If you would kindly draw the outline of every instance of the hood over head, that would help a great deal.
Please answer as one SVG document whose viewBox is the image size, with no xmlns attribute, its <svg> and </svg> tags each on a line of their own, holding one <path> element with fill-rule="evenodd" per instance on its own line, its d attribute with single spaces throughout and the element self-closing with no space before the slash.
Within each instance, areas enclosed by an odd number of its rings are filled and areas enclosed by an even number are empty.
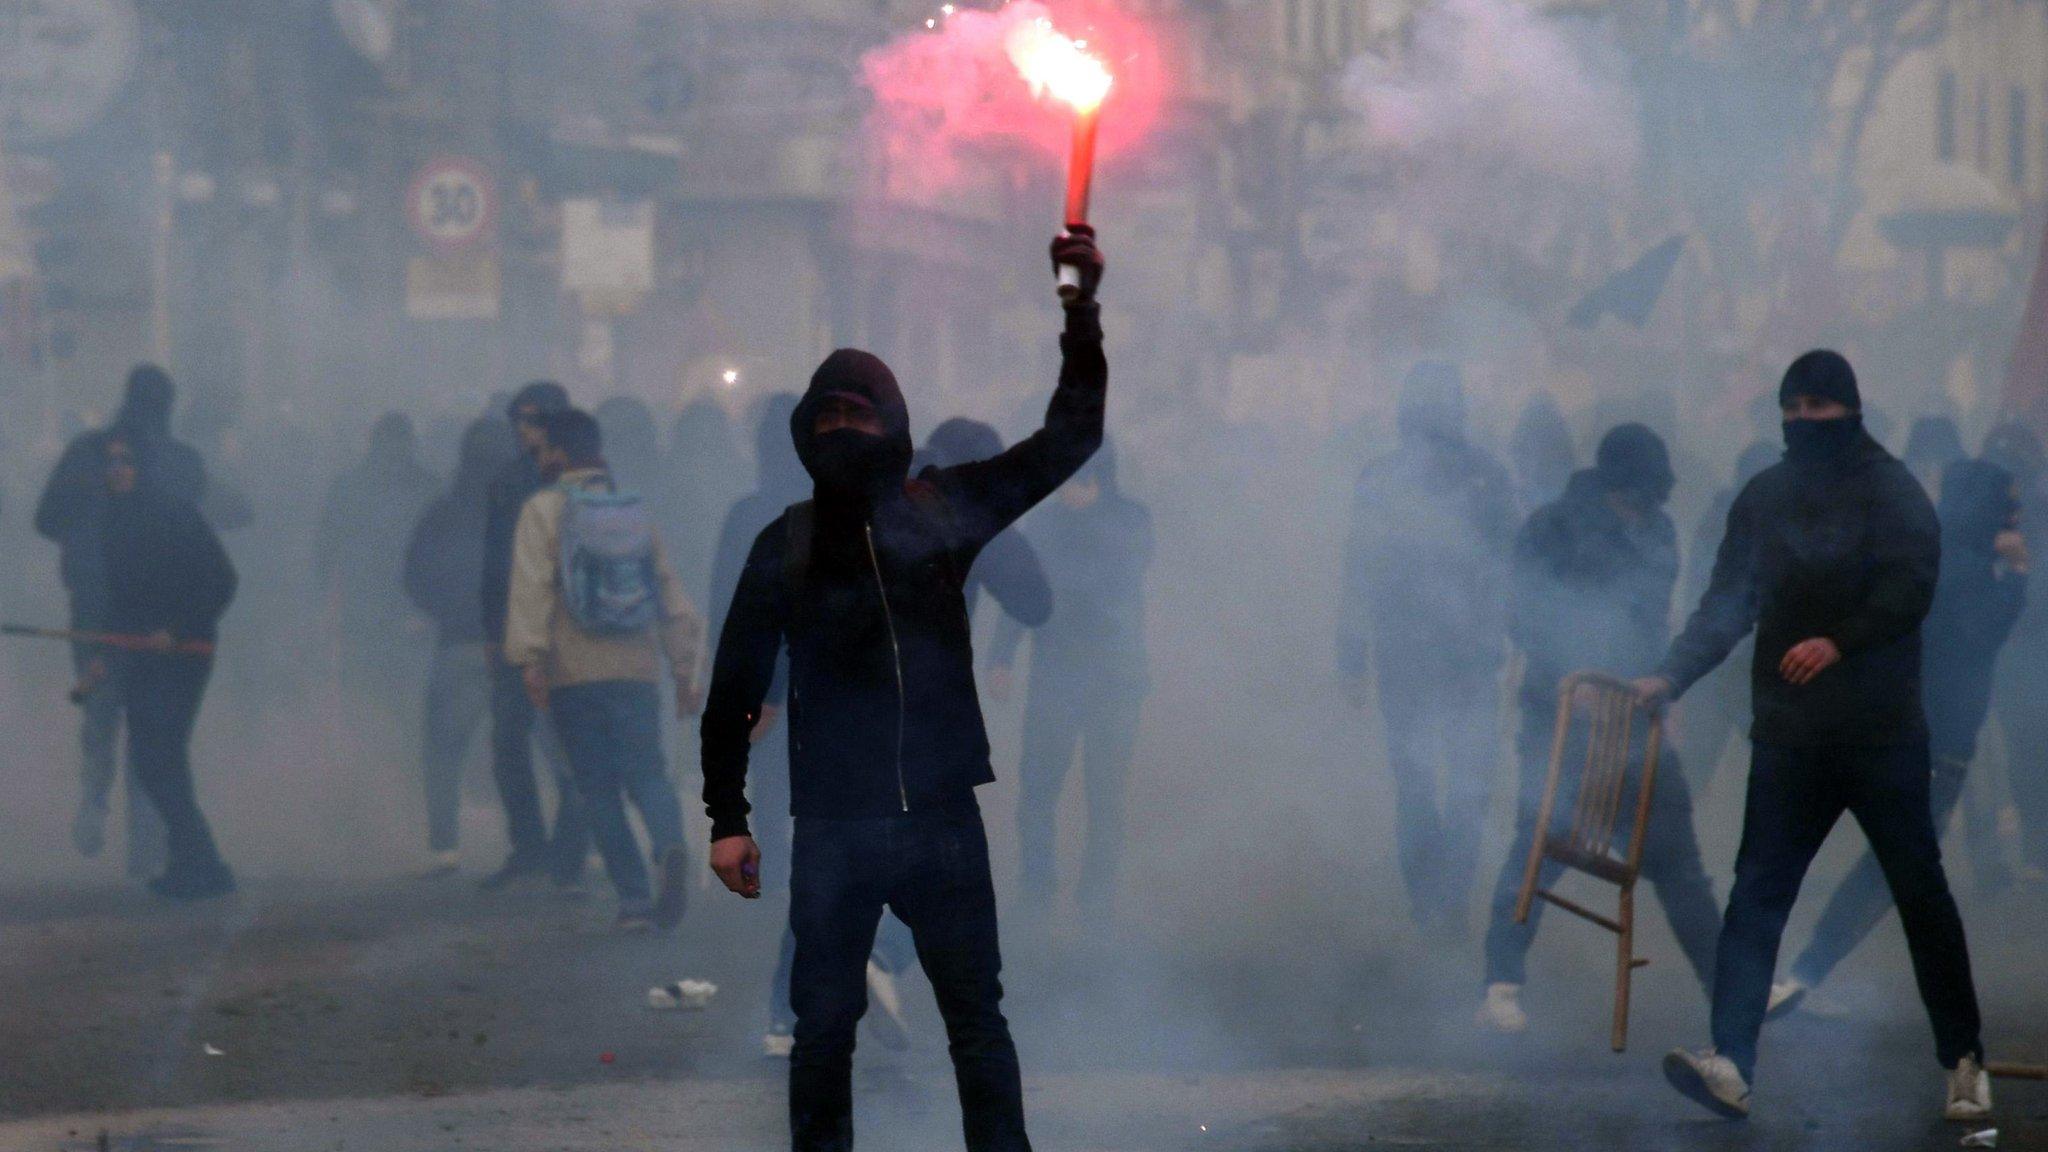
<svg viewBox="0 0 2048 1152">
<path fill-rule="evenodd" d="M 565 388 L 557 382 L 543 380 L 530 383 L 520 388 L 513 396 L 506 408 L 507 417 L 516 419 L 518 410 L 524 407 L 531 406 L 543 413 L 567 409 L 571 405 Z"/>
<path fill-rule="evenodd" d="M 1916 419 L 1909 428 L 1907 440 L 1901 459 L 1910 466 L 1927 466 L 1941 469 L 1968 456 L 1955 421 L 1947 417 L 1931 416 Z"/>
<path fill-rule="evenodd" d="M 933 467 L 946 468 L 991 458 L 1001 453 L 1004 447 L 1000 433 L 991 425 L 967 418 L 952 418 L 941 423 L 929 434 L 922 453 L 925 463 Z"/>
<path fill-rule="evenodd" d="M 2012 492 L 2013 481 L 2010 473 L 1993 463 L 1965 459 L 1954 462 L 1943 472 L 1939 513 L 1945 547 L 1989 552 L 1999 532 L 2005 529 L 2017 504 Z"/>
<path fill-rule="evenodd" d="M 1834 350 L 1818 349 L 1803 354 L 1793 361 L 1782 378 L 1778 394 L 1781 408 L 1800 395 L 1835 401 L 1854 411 L 1860 411 L 1862 404 L 1856 374 L 1846 358 Z"/>
<path fill-rule="evenodd" d="M 1456 364 L 1438 359 L 1418 362 L 1404 379 L 1397 405 L 1397 428 L 1404 439 L 1418 438 L 1461 443 L 1465 432 L 1465 409 L 1462 372 Z"/>
<path fill-rule="evenodd" d="M 808 389 L 790 416 L 790 432 L 796 453 L 821 493 L 870 496 L 905 483 L 913 454 L 907 406 L 893 373 L 879 357 L 857 349 L 839 349 L 830 354 L 814 373 Z M 815 431 L 816 413 L 825 400 L 836 395 L 872 407 L 884 427 L 880 437 L 843 429 L 820 436 Z"/>
<path fill-rule="evenodd" d="M 1568 423 L 1555 399 L 1547 392 L 1537 392 L 1526 404 L 1510 436 L 1509 453 L 1518 478 L 1545 486 L 1560 485 L 1577 466 L 1576 449 Z"/>
<path fill-rule="evenodd" d="M 1631 491 L 1647 494 L 1659 505 L 1668 499 L 1676 480 L 1666 445 L 1654 431 L 1641 423 L 1626 423 L 1612 429 L 1601 439 L 1596 452 L 1595 472 L 1604 488 L 1611 491 Z"/>
<path fill-rule="evenodd" d="M 175 404 L 175 387 L 168 373 L 156 364 L 142 363 L 132 369 L 127 378 L 123 401 L 114 423 L 135 436 L 152 439 L 168 436 L 172 412 Z"/>
</svg>

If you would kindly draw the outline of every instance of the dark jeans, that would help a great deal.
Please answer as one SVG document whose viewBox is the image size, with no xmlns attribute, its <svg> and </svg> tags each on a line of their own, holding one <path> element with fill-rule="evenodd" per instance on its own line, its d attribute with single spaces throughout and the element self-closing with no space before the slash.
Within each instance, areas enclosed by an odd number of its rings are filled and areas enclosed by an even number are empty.
<svg viewBox="0 0 2048 1152">
<path fill-rule="evenodd" d="M 661 743 L 660 694 L 656 684 L 642 681 L 606 681 L 557 687 L 550 692 L 549 708 L 574 773 L 588 824 L 624 912 L 643 913 L 652 906 L 652 894 L 647 866 L 627 818 L 625 805 L 629 797 L 647 830 L 654 860 L 683 845 L 681 806 L 669 774 Z"/>
<path fill-rule="evenodd" d="M 554 835 L 550 838 L 545 824 L 534 772 L 533 746 L 536 735 L 536 714 L 526 694 L 520 669 L 494 655 L 491 660 L 491 733 L 493 778 L 507 817 L 507 831 L 515 860 L 549 867 L 558 877 L 579 874 L 590 846 L 590 835 L 577 791 L 567 772 L 555 773 L 558 797 Z"/>
<path fill-rule="evenodd" d="M 433 851 L 452 851 L 458 847 L 460 799 L 462 770 L 473 738 L 490 709 L 492 684 L 487 654 L 480 643 L 441 644 L 436 650 L 424 698 L 422 763 L 430 846 Z"/>
<path fill-rule="evenodd" d="M 1720 938 L 1713 999 L 1713 1036 L 1716 1049 L 1750 1078 L 1783 931 L 1807 868 L 1835 823 L 1846 810 L 1858 821 L 1901 913 L 1920 995 L 1932 1022 L 1940 1064 L 1951 1069 L 1965 1055 L 1981 1055 L 1979 1015 L 1963 926 L 1947 883 L 1931 813 L 1929 756 L 1925 743 L 1884 747 L 1787 747 L 1755 743 L 1736 876 Z"/>
<path fill-rule="evenodd" d="M 1043 646 L 1033 658 L 1023 723 L 1017 815 L 1024 899 L 1036 904 L 1048 904 L 1056 892 L 1055 825 L 1060 795 L 1079 751 L 1083 764 L 1088 833 L 1075 899 L 1084 904 L 1106 904 L 1114 894 L 1120 872 L 1124 842 L 1126 780 L 1134 754 L 1144 694 L 1142 684 L 1111 683 L 1085 669 L 1045 659 Z"/>
<path fill-rule="evenodd" d="M 1661 751 L 1641 862 L 1641 875 L 1654 886 L 1670 927 L 1703 989 L 1711 989 L 1720 909 L 1700 860 L 1688 783 L 1680 759 L 1668 748 Z M 1520 784 L 1516 830 L 1495 889 L 1485 947 L 1487 983 L 1525 983 L 1525 958 L 1536 934 L 1545 902 L 1533 901 L 1527 923 L 1517 925 L 1513 920 L 1546 781 L 1556 716 L 1555 709 L 1525 707 L 1518 742 Z M 1556 828 L 1568 827 L 1573 799 L 1562 787 L 1552 818 Z M 1545 888 L 1556 882 L 1564 867 L 1546 859 L 1538 881 Z M 1617 851 L 1626 851 L 1626 833 L 1617 839 Z M 1632 797 L 1636 784 L 1632 777 L 1623 795 Z M 1583 755 L 1583 747 L 1567 750 L 1567 756 Z M 1624 829 L 1633 813 L 1622 814 Z"/>
<path fill-rule="evenodd" d="M 1411 903 L 1411 916 L 1418 925 L 1444 924 L 1461 930 L 1465 924 L 1483 826 L 1500 751 L 1497 726 L 1499 687 L 1497 671 L 1467 672 L 1445 681 L 1382 665 L 1377 677 L 1389 762 L 1395 778 L 1399 863 Z M 1444 779 L 1439 803 L 1439 771 Z"/>
<path fill-rule="evenodd" d="M 1878 861 L 1873 852 L 1866 851 L 1836 889 L 1814 930 L 1813 938 L 1792 967 L 1792 976 L 1809 986 L 1818 986 L 1841 961 L 1845 959 L 1895 906 Z M 1933 757 L 1930 785 L 1930 816 L 1937 838 L 1947 826 L 1963 794 L 1969 763 L 1956 757 Z"/>
<path fill-rule="evenodd" d="M 207 821 L 198 804 L 189 754 L 189 744 L 212 669 L 212 658 L 177 654 L 135 653 L 123 661 L 124 699 L 128 728 L 128 753 L 131 770 L 165 823 L 167 840 L 167 876 L 202 879 L 216 876 L 225 871 Z"/>
<path fill-rule="evenodd" d="M 963 1118 L 966 1148 L 973 1152 L 1027 1151 L 1018 1057 L 1002 1012 L 997 915 L 984 831 L 977 809 L 868 819 L 800 818 L 795 825 L 791 923 L 796 939 L 792 991 L 797 1020 L 789 1086 L 793 1148 L 801 1152 L 852 1148 L 851 1069 L 857 1026 L 867 1007 L 865 970 L 885 906 L 907 923 L 947 1028 Z"/>
</svg>

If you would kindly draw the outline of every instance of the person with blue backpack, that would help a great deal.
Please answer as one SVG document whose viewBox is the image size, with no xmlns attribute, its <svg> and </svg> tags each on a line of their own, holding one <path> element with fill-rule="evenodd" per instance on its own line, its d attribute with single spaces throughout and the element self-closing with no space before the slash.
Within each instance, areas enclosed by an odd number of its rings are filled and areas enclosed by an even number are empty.
<svg viewBox="0 0 2048 1152">
<path fill-rule="evenodd" d="M 703 619 L 688 597 L 663 548 L 643 497 L 616 484 L 602 454 L 602 435 L 594 418 L 578 409 L 541 414 L 539 462 L 546 485 L 525 503 L 515 531 L 505 646 L 506 660 L 519 668 L 533 706 L 550 714 L 564 745 L 593 836 L 619 900 L 618 926 L 622 931 L 669 930 L 681 921 L 688 887 L 680 801 L 668 773 L 660 739 L 659 664 L 665 656 L 673 681 L 677 715 L 691 717 L 702 707 L 696 672 L 704 634 Z M 659 891 L 654 890 L 624 809 L 629 798 L 643 820 L 661 869 Z"/>
</svg>

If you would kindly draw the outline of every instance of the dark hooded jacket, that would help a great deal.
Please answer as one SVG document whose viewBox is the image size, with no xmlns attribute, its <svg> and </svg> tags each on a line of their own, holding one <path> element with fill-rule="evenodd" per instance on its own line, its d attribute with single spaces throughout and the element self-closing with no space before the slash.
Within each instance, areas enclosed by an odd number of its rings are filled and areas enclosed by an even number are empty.
<svg viewBox="0 0 2048 1152">
<path fill-rule="evenodd" d="M 1708 589 L 1659 669 L 1681 693 L 1721 662 L 1752 628 L 1757 632 L 1751 671 L 1754 740 L 1788 746 L 1887 746 L 1926 739 L 1921 686 L 1921 625 L 1932 601 L 1940 564 L 1940 533 L 1934 510 L 1912 474 L 1869 435 L 1859 432 L 1843 448 L 1821 459 L 1787 459 L 1765 470 L 1743 488 L 1731 509 Z M 1790 647 L 1817 636 L 1834 640 L 1844 659 L 1805 685 L 1788 684 L 1777 670 Z"/>
<path fill-rule="evenodd" d="M 1033 630 L 1034 668 L 1040 661 L 1132 686 L 1142 686 L 1147 678 L 1144 580 L 1154 552 L 1153 524 L 1147 507 L 1123 494 L 1116 484 L 1115 452 L 1106 443 L 1076 479 L 1093 478 L 1100 484 L 1100 496 L 1086 508 L 1076 509 L 1055 498 L 1031 513 L 1030 527 L 1039 541 L 1052 585 L 1052 613 Z M 1001 621 L 994 637 L 994 662 L 1011 665 L 1028 621 Z"/>
<path fill-rule="evenodd" d="M 106 489 L 107 445 L 115 439 L 125 439 L 132 447 L 138 470 L 138 487 L 174 502 L 197 506 L 207 493 L 206 467 L 197 451 L 170 435 L 173 394 L 167 377 L 147 377 L 140 371 L 132 377 L 124 404 L 109 427 L 81 434 L 69 443 L 50 474 L 35 511 L 35 531 L 60 547 L 60 578 L 73 599 L 73 621 L 82 627 L 102 627 L 107 606 L 104 533 L 108 496 Z"/>
<path fill-rule="evenodd" d="M 108 608 L 106 627 L 119 633 L 146 634 L 167 631 L 180 640 L 214 641 L 219 621 L 235 595 L 238 577 L 219 539 L 193 504 L 144 488 L 131 495 L 107 497 L 104 553 Z"/>
<path fill-rule="evenodd" d="M 1670 608 L 1678 570 L 1677 533 L 1669 517 L 1661 509 L 1633 526 L 1610 506 L 1598 472 L 1590 469 L 1573 474 L 1562 497 L 1532 513 L 1517 535 L 1511 565 L 1510 635 L 1528 657 L 1520 692 L 1524 708 L 1554 709 L 1561 680 L 1577 670 L 1593 670 L 1623 677 L 1641 676 L 1655 667 L 1668 644 Z"/>
<path fill-rule="evenodd" d="M 1030 628 L 1044 624 L 1051 614 L 1055 600 L 1038 554 L 1020 528 L 1013 526 L 1000 533 L 984 547 L 969 574 L 966 596 L 970 621 L 978 610 L 980 594 L 985 587 L 999 604 L 1008 620 Z M 942 468 L 992 458 L 1002 451 L 1001 435 L 987 424 L 955 418 L 935 427 L 917 464 L 920 472 L 930 468 Z M 995 664 L 1007 666 L 1009 662 L 999 650 L 995 654 Z"/>
<path fill-rule="evenodd" d="M 1931 750 L 1936 755 L 1967 762 L 1975 755 L 1977 736 L 1987 718 L 1997 659 L 2025 605 L 2027 576 L 2004 567 L 1993 546 L 2015 511 L 2011 475 L 1994 464 L 1965 460 L 1951 464 L 1942 475 L 1940 514 L 1942 537 L 1941 571 L 1932 606 L 1923 627 L 1926 708 Z"/>
<path fill-rule="evenodd" d="M 457 471 L 449 490 L 425 510 L 414 527 L 406 550 L 403 578 L 405 591 L 413 604 L 435 622 L 440 646 L 485 642 L 480 597 L 484 558 L 485 497 L 491 478 L 510 462 L 517 448 L 504 422 L 487 416 L 473 423 L 463 437 Z"/>
<path fill-rule="evenodd" d="M 791 564 L 792 514 L 776 518 L 754 540 L 724 622 L 701 731 L 705 802 L 715 840 L 747 832 L 744 790 L 750 733 L 774 676 L 777 653 L 788 646 L 792 813 L 809 819 L 870 817 L 972 806 L 974 789 L 994 778 L 974 681 L 965 592 L 968 573 L 984 545 L 1073 474 L 1101 443 L 1107 375 L 1096 305 L 1068 306 L 1061 374 L 1042 429 L 993 459 L 925 472 L 914 485 L 907 481 L 912 452 L 906 403 L 885 365 L 864 353 L 837 351 L 821 366 L 789 424 L 798 455 L 815 481 L 803 562 Z M 813 435 L 817 406 L 836 392 L 872 405 L 887 430 L 883 437 Z"/>
<path fill-rule="evenodd" d="M 319 588 L 338 594 L 345 629 L 369 628 L 386 633 L 401 626 L 407 611 L 403 586 L 405 551 L 412 530 L 442 482 L 418 460 L 411 421 L 395 414 L 378 419 L 365 458 L 338 476 L 326 495 L 316 533 L 313 570 Z"/>
</svg>

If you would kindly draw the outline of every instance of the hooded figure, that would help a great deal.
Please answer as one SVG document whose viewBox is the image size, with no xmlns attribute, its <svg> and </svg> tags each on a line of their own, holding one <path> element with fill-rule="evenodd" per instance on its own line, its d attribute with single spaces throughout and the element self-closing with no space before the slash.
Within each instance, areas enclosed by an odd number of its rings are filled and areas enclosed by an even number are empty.
<svg viewBox="0 0 2048 1152">
<path fill-rule="evenodd" d="M 387 413 L 373 424 L 365 457 L 336 480 L 325 501 L 316 535 L 314 573 L 317 586 L 337 603 L 344 635 L 369 640 L 361 630 L 371 630 L 386 640 L 403 629 L 408 609 L 401 596 L 406 544 L 415 525 L 441 483 L 419 460 L 413 425 L 404 414 Z"/>
<path fill-rule="evenodd" d="M 1354 704 L 1364 708 L 1368 670 L 1375 670 L 1391 768 L 1395 776 L 1400 864 L 1416 924 L 1463 937 L 1480 836 L 1499 752 L 1495 735 L 1500 673 L 1505 660 L 1506 565 L 1516 517 L 1513 487 L 1501 465 L 1465 439 L 1461 376 L 1454 365 L 1427 361 L 1410 372 L 1398 404 L 1399 447 L 1365 469 L 1356 486 L 1340 607 L 1337 664 Z M 1446 800 L 1438 801 L 1440 773 Z"/>
<path fill-rule="evenodd" d="M 462 437 L 455 477 L 447 491 L 422 514 L 412 532 L 404 564 L 404 587 L 415 608 L 435 622 L 436 650 L 426 689 L 422 754 L 433 874 L 452 874 L 457 867 L 460 779 L 469 744 L 490 710 L 491 684 L 480 602 L 484 549 L 484 502 L 489 483 L 517 454 L 513 436 L 503 421 L 488 417 L 473 421 Z"/>
<path fill-rule="evenodd" d="M 1964 459 L 1949 464 L 1941 480 L 1942 565 L 1934 602 L 1923 627 L 1926 704 L 1933 768 L 1929 794 L 1933 828 L 1945 829 L 1960 800 L 1991 700 L 1994 665 L 2024 606 L 2027 572 L 2002 553 L 2001 538 L 2013 530 L 2019 511 L 2010 474 L 1993 463 Z M 1799 995 L 1819 985 L 1892 909 L 1893 902 L 1877 858 L 1867 850 L 1839 886 L 1815 927 L 1813 939 L 1797 959 L 1780 994 L 1796 989 Z M 1973 827 L 1973 841 L 1983 834 Z"/>
<path fill-rule="evenodd" d="M 1598 446 L 1595 467 L 1574 474 L 1560 499 L 1533 512 L 1517 535 L 1512 565 L 1511 635 L 1528 660 L 1520 692 L 1521 720 L 1517 744 L 1520 769 L 1516 832 L 1496 884 L 1486 941 L 1487 998 L 1479 1022 L 1501 1031 L 1518 1032 L 1527 1024 L 1517 999 L 1541 913 L 1539 901 L 1523 924 L 1513 922 L 1548 774 L 1563 679 L 1581 670 L 1633 677 L 1655 666 L 1668 642 L 1670 607 L 1678 572 L 1676 531 L 1664 508 L 1675 483 L 1668 452 L 1661 438 L 1642 424 L 1622 424 L 1609 431 Z M 1658 776 L 1643 847 L 1642 875 L 1654 885 L 1676 938 L 1703 989 L 1711 984 L 1719 905 L 1701 864 L 1690 798 L 1681 772 Z M 1548 861 L 1541 883 L 1549 887 L 1563 867 Z"/>
<path fill-rule="evenodd" d="M 207 493 L 206 469 L 198 453 L 169 435 L 176 391 L 168 375 L 155 365 L 141 364 L 129 373 L 121 406 L 109 427 L 79 434 L 67 446 L 49 476 L 33 517 L 37 533 L 58 545 L 60 577 L 68 595 L 71 628 L 97 632 L 110 627 L 106 563 L 108 445 L 118 438 L 137 467 L 136 489 L 169 504 L 197 506 Z M 104 824 L 114 782 L 121 713 L 120 676 L 110 676 L 84 702 L 81 721 L 82 793 L 73 828 L 74 845 L 86 856 L 96 855 L 104 842 Z M 128 812 L 128 872 L 137 878 L 154 874 L 163 860 L 163 826 L 130 777 Z M 74 667 L 83 680 L 112 654 L 74 646 Z"/>
<path fill-rule="evenodd" d="M 1741 847 L 1719 941 L 1712 1013 L 1712 1048 L 1670 1053 L 1665 1075 L 1679 1090 L 1722 1116 L 1746 1115 L 1759 1038 L 1772 993 L 1773 963 L 1801 881 L 1831 827 L 1848 811 L 1865 831 L 1902 910 L 1909 948 L 1947 1082 L 1949 1120 L 1974 1120 L 1989 1114 L 1990 1086 L 1982 1067 L 1981 1025 L 1963 928 L 1943 868 L 1929 806 L 1929 734 L 1922 699 L 1922 632 L 1941 565 L 1941 538 L 1934 510 L 1913 474 L 1863 430 L 1856 374 L 1841 354 L 1821 349 L 1795 359 L 1780 385 L 1786 457 L 1747 483 L 1733 503 L 1707 591 L 1655 674 L 1637 683 L 1650 704 L 1681 693 L 1713 669 L 1754 629 L 1752 755 Z"/>
<path fill-rule="evenodd" d="M 1020 528 L 1012 527 L 997 535 L 983 550 L 969 574 L 967 604 L 970 621 L 974 618 L 982 589 L 987 587 L 1010 621 L 1032 628 L 1043 624 L 1053 611 L 1052 594 L 1037 554 Z M 991 425 L 963 418 L 945 420 L 931 432 L 918 462 L 918 470 L 947 468 L 995 457 L 1004 449 L 1000 435 Z M 990 661 L 1000 676 L 1007 674 L 1011 664 L 998 653 Z"/>
<path fill-rule="evenodd" d="M 1124 845 L 1125 791 L 1149 680 L 1145 638 L 1145 578 L 1154 553 L 1150 510 L 1118 490 L 1114 447 L 1107 443 L 1057 496 L 1032 514 L 1031 527 L 1042 547 L 1053 589 L 1052 617 L 1031 631 L 1032 649 L 1019 776 L 1018 819 L 1023 898 L 1031 914 L 1046 913 L 1056 896 L 1056 817 L 1063 786 L 1079 752 L 1087 802 L 1087 846 L 1076 888 L 1076 901 L 1093 915 L 1107 913 L 1117 888 Z M 1010 665 L 1024 629 L 1007 619 L 998 626 L 994 658 L 1001 667 Z"/>
<path fill-rule="evenodd" d="M 698 603 L 710 604 L 715 584 L 711 573 L 721 554 L 719 527 L 733 503 L 746 493 L 746 462 L 733 424 L 720 404 L 709 397 L 696 399 L 682 409 L 673 423 L 665 469 L 662 529 L 679 572 Z M 808 492 L 808 481 L 791 452 L 785 420 L 778 420 L 773 436 L 801 491 L 776 505 L 774 512 Z M 748 540 L 739 541 L 740 555 L 732 559 L 734 580 Z"/>
<path fill-rule="evenodd" d="M 2020 617 L 1998 668 L 1994 713 L 2002 727 L 2007 755 L 2007 774 L 2014 805 L 2020 816 L 2022 869 L 2035 878 L 2048 878 L 2048 694 L 2038 689 L 2048 682 L 2048 609 L 2040 596 L 2031 597 Z M 2023 424 L 2009 423 L 1992 430 L 1984 444 L 1984 459 L 2004 468 L 2013 476 L 2020 503 L 2020 529 L 2030 545 L 2048 539 L 2048 457 L 2039 438 Z"/>
<path fill-rule="evenodd" d="M 1915 419 L 1909 427 L 1906 445 L 1900 458 L 1927 491 L 1931 499 L 1939 500 L 1940 483 L 1948 466 L 1969 458 L 1955 421 L 1948 417 L 1929 416 Z"/>
<path fill-rule="evenodd" d="M 789 1097 L 794 1148 L 844 1149 L 852 1143 L 851 1060 L 856 1027 L 868 1003 L 864 972 L 885 905 L 909 926 L 946 1021 L 969 1149 L 1028 1151 L 1017 1057 L 1002 1013 L 994 894 L 975 789 L 994 778 L 975 685 L 966 596 L 968 574 L 986 544 L 1074 474 L 1101 443 L 1108 369 L 1093 292 L 1103 264 L 1085 226 L 1054 240 L 1052 261 L 1081 271 L 1080 293 L 1067 304 L 1060 377 L 1041 429 L 993 459 L 934 470 L 909 483 L 912 446 L 904 397 L 887 365 L 870 353 L 842 348 L 822 363 L 790 418 L 791 440 L 812 481 L 812 497 L 762 529 L 752 545 L 722 627 L 702 729 L 704 800 L 712 825 L 714 871 L 732 892 L 758 896 L 760 854 L 749 833 L 745 784 L 751 740 L 785 646 L 788 650 L 791 809 L 795 818 L 790 921 L 797 943 L 790 985 L 796 1014 Z"/>
</svg>

